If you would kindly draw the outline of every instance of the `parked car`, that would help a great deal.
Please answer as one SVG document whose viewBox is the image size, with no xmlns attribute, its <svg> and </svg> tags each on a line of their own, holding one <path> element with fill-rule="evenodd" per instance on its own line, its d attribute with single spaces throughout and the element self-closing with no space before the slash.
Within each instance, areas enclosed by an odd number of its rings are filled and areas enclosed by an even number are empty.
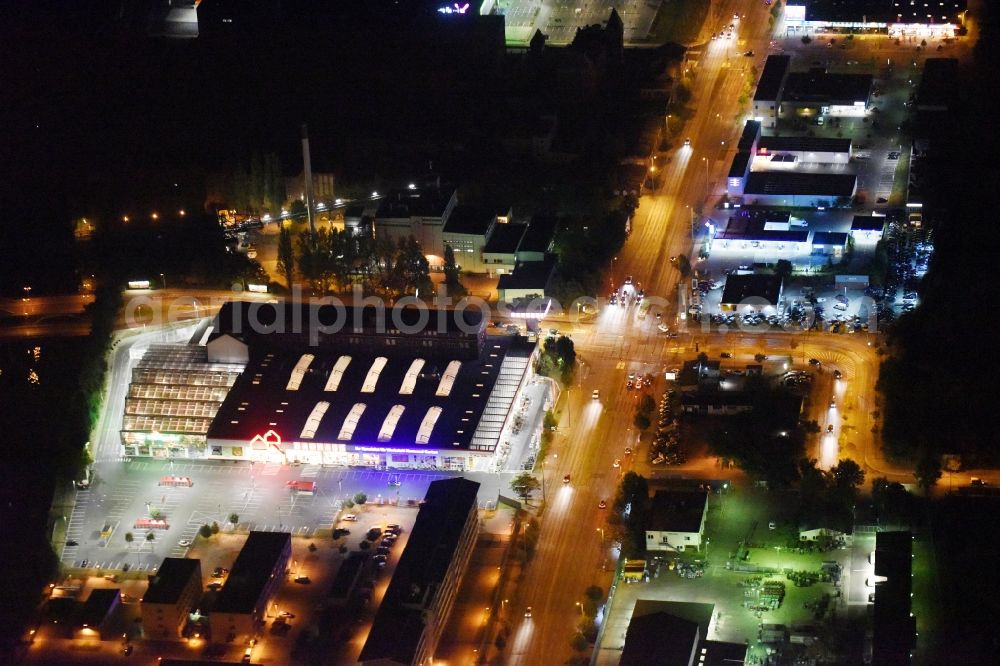
<svg viewBox="0 0 1000 666">
<path fill-rule="evenodd" d="M 607 504 L 606 500 L 602 499 L 601 499 L 599 503 L 599 509 L 606 509 L 607 505 Z"/>
<path fill-rule="evenodd" d="M 571 478 L 569 474 L 565 474 L 563 478 L 563 483 L 565 484 L 569 484 L 571 480 Z"/>
<path fill-rule="evenodd" d="M 346 514 L 340 518 L 341 521 L 352 522 L 356 522 L 358 519 L 357 515 L 353 514 Z"/>
</svg>

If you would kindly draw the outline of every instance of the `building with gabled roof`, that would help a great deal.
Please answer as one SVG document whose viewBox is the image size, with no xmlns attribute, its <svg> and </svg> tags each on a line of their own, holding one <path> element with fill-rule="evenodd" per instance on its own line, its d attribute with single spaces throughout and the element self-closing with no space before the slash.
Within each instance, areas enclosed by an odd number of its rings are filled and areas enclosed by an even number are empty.
<svg viewBox="0 0 1000 666">
<path fill-rule="evenodd" d="M 648 522 L 646 529 L 646 550 L 681 551 L 689 549 L 700 549 L 704 532 L 708 506 L 708 493 L 702 490 L 683 490 L 667 489 L 655 491 L 650 504 Z"/>
</svg>

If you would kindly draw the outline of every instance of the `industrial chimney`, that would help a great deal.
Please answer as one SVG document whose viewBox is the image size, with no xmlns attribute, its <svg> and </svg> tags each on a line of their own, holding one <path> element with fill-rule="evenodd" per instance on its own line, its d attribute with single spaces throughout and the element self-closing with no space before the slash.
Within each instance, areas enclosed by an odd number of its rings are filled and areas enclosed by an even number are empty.
<svg viewBox="0 0 1000 666">
<path fill-rule="evenodd" d="M 314 206 L 313 181 L 307 125 L 304 122 L 301 126 L 301 134 L 303 161 L 303 173 L 307 215 L 310 230 L 314 235 L 316 231 L 314 217 Z"/>
</svg>

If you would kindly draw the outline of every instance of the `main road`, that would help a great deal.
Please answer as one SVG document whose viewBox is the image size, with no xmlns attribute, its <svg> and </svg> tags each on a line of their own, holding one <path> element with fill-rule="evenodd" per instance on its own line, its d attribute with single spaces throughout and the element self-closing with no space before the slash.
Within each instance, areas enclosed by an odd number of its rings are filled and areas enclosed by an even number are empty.
<svg viewBox="0 0 1000 666">
<path fill-rule="evenodd" d="M 563 663 L 571 654 L 570 641 L 582 616 L 577 605 L 589 585 L 597 584 L 607 590 L 612 576 L 603 565 L 613 563 L 615 554 L 604 532 L 606 511 L 599 508 L 601 498 L 611 502 L 621 473 L 630 468 L 646 471 L 645 453 L 637 447 L 637 433 L 630 428 L 637 392 L 623 389 L 627 372 L 660 374 L 664 367 L 678 363 L 691 345 L 691 338 L 668 338 L 657 331 L 654 316 L 638 319 L 634 307 L 605 308 L 592 322 L 575 324 L 572 331 L 581 362 L 576 385 L 568 390 L 562 409 L 563 419 L 544 471 L 546 504 L 536 555 L 520 587 L 517 610 L 532 606 L 532 616 L 514 623 L 507 654 L 507 664 Z M 741 55 L 747 49 L 763 55 L 769 39 L 768 13 L 763 4 L 728 1 L 716 2 L 702 33 L 706 36 L 731 22 L 733 13 L 745 13 L 732 40 L 709 40 L 701 49 L 691 87 L 691 105 L 698 110 L 681 131 L 691 144 L 677 149 L 667 164 L 659 166 L 661 187 L 656 193 L 641 200 L 630 237 L 615 264 L 611 281 L 620 286 L 626 275 L 634 275 L 648 294 L 665 297 L 664 322 L 676 314 L 669 303 L 679 277 L 668 257 L 689 252 L 693 208 L 699 205 L 727 164 L 731 146 L 740 133 L 738 99 L 749 79 L 751 65 L 758 61 Z M 701 461 L 685 474 L 711 476 L 719 471 Z M 592 390 L 599 390 L 599 400 L 592 399 Z M 632 457 L 625 454 L 626 446 L 634 450 Z"/>
</svg>

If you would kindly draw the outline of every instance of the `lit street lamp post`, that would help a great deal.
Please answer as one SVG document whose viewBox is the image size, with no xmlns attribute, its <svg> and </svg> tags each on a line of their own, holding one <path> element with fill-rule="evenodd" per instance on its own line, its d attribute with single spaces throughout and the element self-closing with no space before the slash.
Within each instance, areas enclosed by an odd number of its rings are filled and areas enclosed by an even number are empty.
<svg viewBox="0 0 1000 666">
<path fill-rule="evenodd" d="M 160 273 L 162 287 L 165 291 L 167 288 L 167 286 L 164 274 Z"/>
</svg>

